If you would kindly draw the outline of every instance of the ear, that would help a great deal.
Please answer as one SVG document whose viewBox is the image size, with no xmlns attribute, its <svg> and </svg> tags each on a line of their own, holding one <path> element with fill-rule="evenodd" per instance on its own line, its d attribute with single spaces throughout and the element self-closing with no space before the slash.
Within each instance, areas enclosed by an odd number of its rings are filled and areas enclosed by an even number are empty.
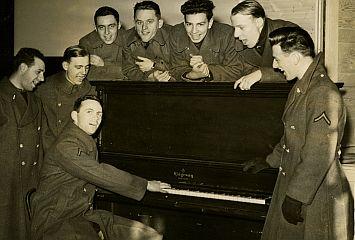
<svg viewBox="0 0 355 240">
<path fill-rule="evenodd" d="M 71 113 L 71 117 L 75 125 L 76 123 L 77 125 L 78 117 L 77 119 L 78 113 L 79 112 L 73 111 Z"/>
<path fill-rule="evenodd" d="M 122 26 L 122 25 L 120 21 L 119 20 L 117 27 L 119 30 Z"/>
<path fill-rule="evenodd" d="M 27 71 L 28 67 L 28 65 L 24 63 L 22 63 L 20 64 L 18 69 L 19 69 L 21 73 L 25 73 L 23 72 Z"/>
<path fill-rule="evenodd" d="M 260 17 L 258 18 L 256 18 L 255 21 L 257 26 L 260 30 L 260 32 L 261 32 L 264 25 L 264 19 Z"/>
<path fill-rule="evenodd" d="M 161 28 L 162 27 L 164 23 L 163 19 L 159 19 L 158 22 L 158 28 Z"/>
<path fill-rule="evenodd" d="M 295 65 L 298 65 L 299 61 L 300 63 L 301 58 L 301 54 L 297 52 L 294 52 L 290 53 L 292 63 Z"/>
<path fill-rule="evenodd" d="M 214 19 L 213 20 L 213 16 L 209 21 L 208 25 L 208 29 L 210 29 L 212 27 Z"/>
<path fill-rule="evenodd" d="M 62 64 L 63 69 L 66 71 L 68 70 L 69 63 L 65 61 L 63 61 Z"/>
</svg>

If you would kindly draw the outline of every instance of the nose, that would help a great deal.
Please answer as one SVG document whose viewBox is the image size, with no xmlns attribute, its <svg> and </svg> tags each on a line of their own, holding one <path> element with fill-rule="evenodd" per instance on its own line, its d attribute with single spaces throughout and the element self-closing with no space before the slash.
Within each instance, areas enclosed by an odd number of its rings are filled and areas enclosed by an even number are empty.
<svg viewBox="0 0 355 240">
<path fill-rule="evenodd" d="M 110 32 L 109 27 L 105 27 L 105 34 L 109 34 Z"/>
<path fill-rule="evenodd" d="M 192 33 L 197 33 L 197 26 L 193 25 L 192 28 Z"/>
<path fill-rule="evenodd" d="M 38 79 L 39 81 L 43 82 L 44 80 L 44 76 L 43 72 L 39 74 Z"/>
<path fill-rule="evenodd" d="M 144 30 L 148 28 L 147 23 L 143 22 L 142 29 Z"/>
</svg>

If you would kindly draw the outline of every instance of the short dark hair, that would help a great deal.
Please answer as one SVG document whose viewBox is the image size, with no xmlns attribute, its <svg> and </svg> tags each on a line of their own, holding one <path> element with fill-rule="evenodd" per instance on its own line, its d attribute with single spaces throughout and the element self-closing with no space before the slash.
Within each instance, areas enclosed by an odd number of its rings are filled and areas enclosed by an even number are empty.
<svg viewBox="0 0 355 240">
<path fill-rule="evenodd" d="M 97 18 L 101 16 L 105 16 L 112 15 L 114 16 L 118 24 L 119 22 L 119 13 L 114 8 L 106 6 L 103 6 L 96 10 L 94 17 L 95 27 L 97 24 Z"/>
<path fill-rule="evenodd" d="M 33 65 L 35 60 L 35 57 L 40 59 L 44 62 L 45 62 L 45 58 L 43 54 L 38 50 L 33 48 L 21 48 L 15 56 L 13 62 L 12 71 L 11 73 L 16 72 L 19 67 L 21 64 L 22 63 L 26 64 L 29 67 Z"/>
<path fill-rule="evenodd" d="M 254 18 L 258 18 L 260 17 L 264 19 L 265 19 L 266 15 L 264 10 L 260 3 L 254 0 L 244 0 L 235 6 L 231 11 L 231 15 L 235 15 L 239 13 L 239 14 L 246 15 L 250 15 L 254 17 Z"/>
<path fill-rule="evenodd" d="M 314 57 L 315 55 L 314 45 L 313 41 L 311 37 L 307 31 L 299 27 L 283 27 L 273 31 L 269 34 L 269 38 L 271 46 L 279 44 L 283 52 L 290 53 L 294 51 L 300 52 L 302 55 Z"/>
<path fill-rule="evenodd" d="M 78 98 L 74 103 L 73 110 L 77 112 L 81 111 L 80 110 L 81 105 L 83 101 L 88 100 L 92 100 L 96 101 L 100 103 L 100 106 L 101 104 L 102 106 L 101 101 L 96 95 L 85 95 L 83 96 Z"/>
<path fill-rule="evenodd" d="M 213 16 L 213 10 L 215 7 L 212 1 L 208 0 L 188 0 L 181 6 L 180 10 L 181 12 L 185 17 L 186 19 L 186 15 L 201 13 L 205 13 L 208 20 L 210 20 Z"/>
<path fill-rule="evenodd" d="M 139 10 L 154 10 L 157 17 L 159 20 L 161 17 L 161 13 L 160 8 L 158 4 L 152 1 L 143 1 L 135 4 L 134 9 L 134 19 L 136 16 L 136 12 Z"/>
<path fill-rule="evenodd" d="M 63 61 L 68 62 L 70 62 L 71 58 L 74 57 L 82 57 L 89 56 L 89 52 L 83 47 L 79 45 L 69 46 L 64 52 L 63 59 Z"/>
</svg>

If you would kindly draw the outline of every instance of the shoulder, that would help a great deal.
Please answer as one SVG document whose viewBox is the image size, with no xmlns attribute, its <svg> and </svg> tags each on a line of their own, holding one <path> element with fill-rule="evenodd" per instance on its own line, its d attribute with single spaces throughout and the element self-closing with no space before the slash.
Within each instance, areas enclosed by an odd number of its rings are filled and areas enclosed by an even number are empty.
<svg viewBox="0 0 355 240">
<path fill-rule="evenodd" d="M 97 45 L 97 44 L 101 44 L 101 40 L 96 31 L 94 29 L 93 31 L 89 33 L 83 37 L 79 40 L 79 44 L 85 47 L 93 47 Z"/>
<path fill-rule="evenodd" d="M 173 26 L 172 25 L 171 31 L 172 35 L 179 35 L 186 32 L 184 25 L 184 23 L 181 23 L 177 24 Z"/>
<path fill-rule="evenodd" d="M 294 27 L 298 26 L 298 25 L 289 21 L 278 19 L 272 19 L 266 18 L 266 22 L 268 25 L 270 33 L 273 30 L 283 27 Z"/>
</svg>

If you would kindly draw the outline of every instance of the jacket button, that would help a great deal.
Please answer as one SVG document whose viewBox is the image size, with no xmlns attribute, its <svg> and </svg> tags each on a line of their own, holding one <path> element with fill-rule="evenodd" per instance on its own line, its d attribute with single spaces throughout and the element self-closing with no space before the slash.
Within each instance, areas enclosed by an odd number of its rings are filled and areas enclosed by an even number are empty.
<svg viewBox="0 0 355 240">
<path fill-rule="evenodd" d="M 18 146 L 21 148 L 23 148 L 24 147 L 22 143 Z"/>
<path fill-rule="evenodd" d="M 39 148 L 40 145 L 38 144 L 37 143 L 36 148 Z"/>
<path fill-rule="evenodd" d="M 61 123 L 63 121 L 59 120 L 58 119 L 58 123 Z"/>
<path fill-rule="evenodd" d="M 38 132 L 41 128 L 40 125 L 39 127 L 38 125 Z"/>
<path fill-rule="evenodd" d="M 319 75 L 323 78 L 324 76 L 324 74 Z"/>
<path fill-rule="evenodd" d="M 23 160 L 21 163 L 22 166 L 26 165 L 26 164 Z"/>
<path fill-rule="evenodd" d="M 301 91 L 298 87 L 296 90 L 297 93 L 300 93 Z"/>
<path fill-rule="evenodd" d="M 294 125 L 291 125 L 290 128 L 294 130 L 296 129 Z"/>
<path fill-rule="evenodd" d="M 33 162 L 33 166 L 37 165 L 37 162 Z"/>
<path fill-rule="evenodd" d="M 86 192 L 87 191 L 86 188 L 83 188 L 83 191 Z"/>
<path fill-rule="evenodd" d="M 288 154 L 290 151 L 287 147 L 285 150 Z"/>
<path fill-rule="evenodd" d="M 58 107 L 61 107 L 62 103 L 58 103 Z"/>
</svg>

